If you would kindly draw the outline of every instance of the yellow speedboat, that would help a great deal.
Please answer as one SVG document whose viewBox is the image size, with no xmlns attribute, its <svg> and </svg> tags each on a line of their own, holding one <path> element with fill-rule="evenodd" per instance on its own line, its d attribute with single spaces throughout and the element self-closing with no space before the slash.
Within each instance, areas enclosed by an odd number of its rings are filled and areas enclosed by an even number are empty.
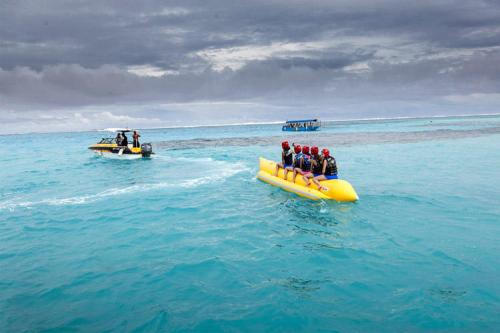
<svg viewBox="0 0 500 333">
<path fill-rule="evenodd" d="M 257 175 L 258 179 L 303 197 L 315 200 L 323 199 L 328 200 L 335 200 L 341 202 L 352 202 L 357 201 L 359 197 L 350 183 L 341 179 L 334 179 L 321 181 L 322 186 L 328 188 L 325 190 L 319 191 L 317 186 L 312 181 L 309 187 L 306 186 L 304 181 L 299 174 L 296 178 L 296 183 L 292 182 L 293 173 L 288 171 L 287 180 L 283 179 L 284 175 L 283 169 L 279 169 L 278 177 L 274 177 L 276 162 L 260 157 L 260 169 Z"/>
<path fill-rule="evenodd" d="M 153 154 L 152 147 L 151 143 L 142 143 L 140 147 L 133 147 L 132 143 L 127 143 L 127 145 L 118 145 L 115 137 L 109 137 L 103 138 L 96 144 L 90 146 L 89 149 L 95 152 L 99 156 L 122 159 L 131 159 L 148 158 Z M 119 133 L 123 136 L 130 132 L 133 132 L 133 130 L 127 129 L 110 129 L 108 130 L 115 133 Z"/>
</svg>

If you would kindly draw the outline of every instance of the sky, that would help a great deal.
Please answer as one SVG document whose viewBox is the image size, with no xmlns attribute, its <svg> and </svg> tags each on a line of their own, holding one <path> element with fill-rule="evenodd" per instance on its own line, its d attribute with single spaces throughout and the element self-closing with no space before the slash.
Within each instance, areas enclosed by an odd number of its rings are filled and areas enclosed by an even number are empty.
<svg viewBox="0 0 500 333">
<path fill-rule="evenodd" d="M 390 0 L 271 0 L 237 1 L 233 0 L 169 1 L 87 0 L 83 1 L 39 0 L 1 0 L 0 5 L 0 133 L 10 133 L 83 130 L 125 126 L 137 128 L 278 121 L 294 118 L 346 119 L 500 113 L 500 1 L 478 0 L 426 0 L 412 1 Z"/>
</svg>

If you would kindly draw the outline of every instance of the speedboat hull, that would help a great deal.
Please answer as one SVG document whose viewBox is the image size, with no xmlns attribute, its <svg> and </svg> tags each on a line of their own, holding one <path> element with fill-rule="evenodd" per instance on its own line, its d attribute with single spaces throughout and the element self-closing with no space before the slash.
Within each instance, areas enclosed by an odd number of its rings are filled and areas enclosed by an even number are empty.
<svg viewBox="0 0 500 333">
<path fill-rule="evenodd" d="M 149 158 L 152 153 L 151 144 L 144 144 L 139 147 L 134 147 L 126 146 L 128 147 L 119 146 L 113 143 L 109 144 L 105 143 L 105 144 L 98 143 L 89 147 L 96 155 L 109 158 L 122 159 L 132 159 Z"/>
<path fill-rule="evenodd" d="M 96 156 L 113 159 L 124 159 L 131 160 L 145 158 L 140 154 L 122 154 L 110 152 L 95 150 L 94 152 Z"/>
</svg>

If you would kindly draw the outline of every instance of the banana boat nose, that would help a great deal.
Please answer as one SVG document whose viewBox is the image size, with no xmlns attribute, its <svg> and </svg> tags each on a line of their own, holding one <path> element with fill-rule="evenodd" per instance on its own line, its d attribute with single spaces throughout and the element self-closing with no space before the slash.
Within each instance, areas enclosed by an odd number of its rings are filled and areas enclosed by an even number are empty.
<svg viewBox="0 0 500 333">
<path fill-rule="evenodd" d="M 357 194 L 355 190 L 350 183 L 344 180 L 341 181 L 345 184 L 343 184 L 343 190 L 341 191 L 342 195 L 342 199 L 338 201 L 350 202 L 353 202 L 359 200 L 359 196 Z"/>
<path fill-rule="evenodd" d="M 324 181 L 324 186 L 328 188 L 328 191 L 324 192 L 326 195 L 335 200 L 341 202 L 353 202 L 359 200 L 358 196 L 352 185 L 348 181 L 341 179 L 335 179 L 333 180 Z"/>
</svg>

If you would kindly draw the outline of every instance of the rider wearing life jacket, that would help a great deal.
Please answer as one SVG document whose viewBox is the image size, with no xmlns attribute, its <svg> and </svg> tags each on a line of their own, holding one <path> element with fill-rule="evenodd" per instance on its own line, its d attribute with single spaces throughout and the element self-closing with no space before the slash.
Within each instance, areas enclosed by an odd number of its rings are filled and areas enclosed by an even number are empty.
<svg viewBox="0 0 500 333">
<path fill-rule="evenodd" d="M 293 182 L 295 182 L 296 176 L 299 172 L 301 175 L 305 175 L 305 174 L 310 172 L 310 166 L 311 162 L 310 161 L 309 148 L 308 146 L 304 146 L 302 147 L 301 158 L 298 166 L 294 168 L 293 177 Z"/>
<path fill-rule="evenodd" d="M 282 149 L 282 159 L 281 163 L 277 163 L 275 172 L 274 176 L 278 177 L 278 174 L 279 168 L 283 168 L 290 167 L 293 165 L 293 154 L 289 144 L 288 141 L 284 141 L 281 143 Z"/>
<path fill-rule="evenodd" d="M 302 149 L 302 147 L 301 146 L 297 144 L 298 145 L 294 145 L 294 154 L 295 152 L 293 167 L 300 167 L 301 160 L 303 156 Z"/>
<path fill-rule="evenodd" d="M 309 179 L 314 177 L 316 175 L 313 175 L 321 172 L 322 161 L 322 157 L 319 154 L 319 150 L 317 146 L 313 146 L 312 148 L 311 146 L 310 168 L 309 168 L 308 172 L 303 175 L 304 182 L 306 183 L 306 187 L 310 185 L 310 183 Z"/>
<path fill-rule="evenodd" d="M 334 157 L 330 156 L 330 153 L 328 149 L 324 148 L 322 151 L 322 160 L 321 173 L 317 174 L 314 174 L 313 182 L 318 186 L 318 190 L 328 190 L 320 184 L 320 180 L 338 179 L 337 172 L 337 168 L 336 161 Z"/>
<path fill-rule="evenodd" d="M 329 150 L 325 148 L 325 149 L 321 150 L 324 157 L 324 161 L 325 167 L 324 165 L 325 170 L 324 175 L 329 179 L 338 179 L 338 175 L 337 177 L 338 172 L 335 157 L 331 156 Z"/>
<path fill-rule="evenodd" d="M 294 169 L 300 166 L 302 155 L 301 149 L 302 151 L 302 149 L 300 145 L 294 145 L 293 143 L 295 156 L 294 155 L 292 166 L 289 166 L 285 167 L 284 172 L 284 179 L 287 180 L 287 175 L 289 171 L 294 171 Z"/>
<path fill-rule="evenodd" d="M 318 173 L 321 169 L 322 157 L 323 156 L 319 155 L 319 150 L 317 146 L 313 146 L 312 148 L 311 146 L 311 165 L 310 170 L 314 175 L 314 173 Z"/>
</svg>

